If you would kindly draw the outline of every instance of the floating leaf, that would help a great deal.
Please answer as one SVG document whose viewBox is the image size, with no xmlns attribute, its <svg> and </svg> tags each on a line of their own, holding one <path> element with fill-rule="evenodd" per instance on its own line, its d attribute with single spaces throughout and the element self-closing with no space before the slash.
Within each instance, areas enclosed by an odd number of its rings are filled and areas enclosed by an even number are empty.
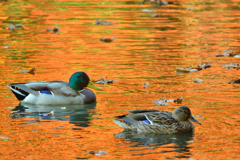
<svg viewBox="0 0 240 160">
<path fill-rule="evenodd" d="M 56 26 L 52 29 L 46 28 L 46 32 L 54 31 L 52 32 L 57 33 L 59 32 L 59 27 Z"/>
<path fill-rule="evenodd" d="M 162 15 L 158 14 L 153 14 L 152 17 L 160 17 Z"/>
<path fill-rule="evenodd" d="M 187 10 L 192 11 L 195 9 L 192 7 L 188 7 Z"/>
<path fill-rule="evenodd" d="M 102 37 L 101 39 L 100 37 L 100 41 L 102 41 L 108 43 L 109 43 L 116 39 L 117 38 L 106 38 Z"/>
<path fill-rule="evenodd" d="M 229 50 L 224 50 L 224 53 L 217 54 L 216 57 L 234 57 L 239 58 L 240 56 L 240 51 L 238 50 L 239 51 Z"/>
<path fill-rule="evenodd" d="M 96 84 L 100 84 L 104 85 L 105 83 L 109 84 L 113 84 L 113 82 L 117 82 L 119 80 L 113 80 L 107 79 L 107 76 L 106 79 L 100 78 L 99 79 L 101 80 L 93 82 Z"/>
<path fill-rule="evenodd" d="M 222 66 L 228 69 L 237 69 L 237 71 L 240 67 L 240 66 L 237 66 L 239 65 L 232 62 L 230 63 L 232 64 L 225 64 Z"/>
<path fill-rule="evenodd" d="M 177 74 L 188 73 L 196 71 L 198 71 L 208 68 L 210 68 L 212 66 L 208 63 L 210 62 L 207 62 L 203 64 L 198 64 L 198 66 L 196 67 L 191 68 L 191 67 L 186 69 L 178 67 L 176 67 L 176 70 Z"/>
<path fill-rule="evenodd" d="M 5 49 L 9 49 L 11 47 L 7 46 L 3 46 L 2 48 Z"/>
<path fill-rule="evenodd" d="M 108 153 L 109 152 L 99 150 L 98 152 L 90 151 L 86 151 L 90 154 L 92 154 L 98 156 L 107 155 Z"/>
<path fill-rule="evenodd" d="M 149 82 L 146 82 L 143 86 L 143 88 L 148 88 L 149 84 Z"/>
<path fill-rule="evenodd" d="M 194 83 L 202 83 L 204 81 L 201 79 L 196 78 L 195 80 L 194 78 Z"/>
<path fill-rule="evenodd" d="M 154 99 L 153 101 L 156 106 L 168 106 L 169 104 L 168 102 L 167 104 L 167 99 L 163 99 L 161 100 L 162 97 L 158 98 L 160 99 Z"/>
<path fill-rule="evenodd" d="M 10 30 L 12 30 L 16 28 L 23 28 L 22 25 L 23 24 L 18 24 L 16 25 L 10 24 L 8 28 Z"/>
<path fill-rule="evenodd" d="M 115 23 L 110 22 L 102 20 L 103 21 L 98 21 L 98 19 L 96 19 L 96 25 L 114 25 Z"/>
<path fill-rule="evenodd" d="M 35 67 L 31 68 L 33 69 L 27 70 L 23 70 L 20 66 L 20 71 L 21 69 L 22 73 L 28 73 L 34 75 L 35 75 L 34 70 L 35 72 Z"/>
<path fill-rule="evenodd" d="M 154 12 L 153 8 L 152 10 L 147 9 L 143 9 L 140 11 L 150 13 Z"/>
<path fill-rule="evenodd" d="M 39 115 L 47 117 L 47 116 L 51 116 L 54 115 L 54 111 L 54 110 L 47 113 L 40 112 Z"/>
<path fill-rule="evenodd" d="M 0 136 L 0 138 L 5 139 L 9 139 L 9 137 Z"/>
<path fill-rule="evenodd" d="M 176 99 L 168 99 L 170 100 L 165 99 L 161 99 L 163 97 L 158 98 L 160 99 L 155 99 L 153 101 L 156 106 L 167 106 L 170 104 L 167 102 L 173 102 L 178 104 L 182 103 L 182 101 L 184 97 L 183 97 Z"/>
</svg>

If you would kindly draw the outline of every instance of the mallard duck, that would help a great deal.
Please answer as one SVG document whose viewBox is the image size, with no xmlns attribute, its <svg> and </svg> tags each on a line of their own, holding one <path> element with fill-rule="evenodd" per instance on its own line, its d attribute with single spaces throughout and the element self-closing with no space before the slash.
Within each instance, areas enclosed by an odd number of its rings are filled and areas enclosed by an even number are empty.
<svg viewBox="0 0 240 160">
<path fill-rule="evenodd" d="M 20 103 L 39 104 L 57 105 L 62 104 L 87 104 L 91 103 L 96 102 L 96 97 L 94 93 L 90 90 L 89 89 L 85 89 L 85 87 L 89 87 L 97 90 L 101 90 L 102 89 L 98 87 L 93 84 L 90 80 L 87 74 L 83 72 L 75 72 L 70 78 L 69 83 L 68 83 L 64 81 L 38 81 L 26 83 L 15 83 L 7 85 L 7 87 L 9 87 L 16 97 L 20 102 Z"/>
<path fill-rule="evenodd" d="M 147 132 L 163 134 L 176 134 L 183 133 L 192 132 L 194 128 L 193 124 L 188 120 L 202 124 L 192 116 L 189 108 L 185 106 L 181 106 L 177 108 L 176 108 L 173 113 L 165 111 L 151 110 L 138 110 L 128 111 L 133 114 L 131 114 L 115 117 L 118 119 L 112 120 L 120 126 L 123 127 L 128 130 L 134 130 L 140 132 Z"/>
</svg>

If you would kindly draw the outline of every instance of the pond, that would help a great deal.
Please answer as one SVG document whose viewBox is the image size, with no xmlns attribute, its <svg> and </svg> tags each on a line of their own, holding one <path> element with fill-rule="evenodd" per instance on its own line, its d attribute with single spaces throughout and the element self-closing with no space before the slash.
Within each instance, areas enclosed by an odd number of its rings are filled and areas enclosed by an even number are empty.
<svg viewBox="0 0 240 160">
<path fill-rule="evenodd" d="M 0 154 L 1 159 L 96 159 L 100 158 L 111 159 L 240 159 L 240 153 L 239 101 L 240 84 L 228 84 L 230 80 L 239 78 L 239 70 L 233 67 L 228 68 L 222 66 L 233 63 L 239 64 L 239 57 L 216 57 L 217 54 L 239 49 L 240 31 L 240 0 L 212 0 L 208 1 L 200 0 L 177 0 L 165 5 L 158 6 L 149 2 L 142 4 L 142 0 L 104 0 L 100 1 L 66 0 L 8 0 L 0 2 L 0 44 L 1 93 L 0 110 L 1 114 L 0 125 L 0 143 L 2 147 Z M 57 106 L 21 104 L 6 85 L 13 83 L 24 83 L 34 81 L 48 81 L 57 80 L 68 81 L 71 75 L 79 70 L 87 73 L 91 80 L 108 79 L 117 80 L 112 83 L 96 84 L 102 91 L 91 89 L 96 95 L 98 102 L 86 105 L 57 105 Z M 136 133 L 125 132 L 123 128 L 113 122 L 116 116 L 127 114 L 129 110 L 149 109 L 173 112 L 179 105 L 184 105 L 190 108 L 194 117 L 200 121 L 202 125 L 194 123 L 195 129 L 193 133 L 167 135 Z M 181 103 L 169 102 L 169 105 L 161 106 L 154 104 L 154 99 L 176 99 L 183 98 Z M 187 70 L 199 68 L 199 64 L 212 65 L 196 72 Z M 34 74 L 24 73 L 19 69 L 28 70 L 35 67 Z M 183 73 L 177 73 L 176 68 L 183 69 Z M 202 83 L 195 83 L 193 79 L 200 79 Z M 54 115 L 44 115 L 50 111 L 54 111 Z M 149 86 L 144 87 L 147 81 Z M 58 27 L 57 32 L 53 27 Z"/>
</svg>

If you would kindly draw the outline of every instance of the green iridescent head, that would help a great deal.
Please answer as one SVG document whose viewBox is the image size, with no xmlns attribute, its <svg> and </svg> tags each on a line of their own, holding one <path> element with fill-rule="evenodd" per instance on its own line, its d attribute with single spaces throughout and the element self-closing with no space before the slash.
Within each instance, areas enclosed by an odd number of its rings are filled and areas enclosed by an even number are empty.
<svg viewBox="0 0 240 160">
<path fill-rule="evenodd" d="M 102 89 L 94 85 L 90 80 L 87 74 L 83 72 L 75 72 L 70 78 L 69 82 L 69 86 L 76 90 L 79 90 L 77 91 L 84 89 L 84 87 L 87 87 L 92 88 L 98 90 L 102 90 Z"/>
</svg>

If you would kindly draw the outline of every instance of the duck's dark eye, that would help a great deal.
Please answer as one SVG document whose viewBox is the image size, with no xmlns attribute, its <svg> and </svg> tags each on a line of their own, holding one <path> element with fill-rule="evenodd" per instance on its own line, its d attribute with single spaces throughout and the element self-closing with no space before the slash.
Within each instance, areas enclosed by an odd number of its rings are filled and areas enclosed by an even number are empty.
<svg viewBox="0 0 240 160">
<path fill-rule="evenodd" d="M 188 113 L 184 110 L 182 110 L 180 111 L 187 114 Z"/>
</svg>

